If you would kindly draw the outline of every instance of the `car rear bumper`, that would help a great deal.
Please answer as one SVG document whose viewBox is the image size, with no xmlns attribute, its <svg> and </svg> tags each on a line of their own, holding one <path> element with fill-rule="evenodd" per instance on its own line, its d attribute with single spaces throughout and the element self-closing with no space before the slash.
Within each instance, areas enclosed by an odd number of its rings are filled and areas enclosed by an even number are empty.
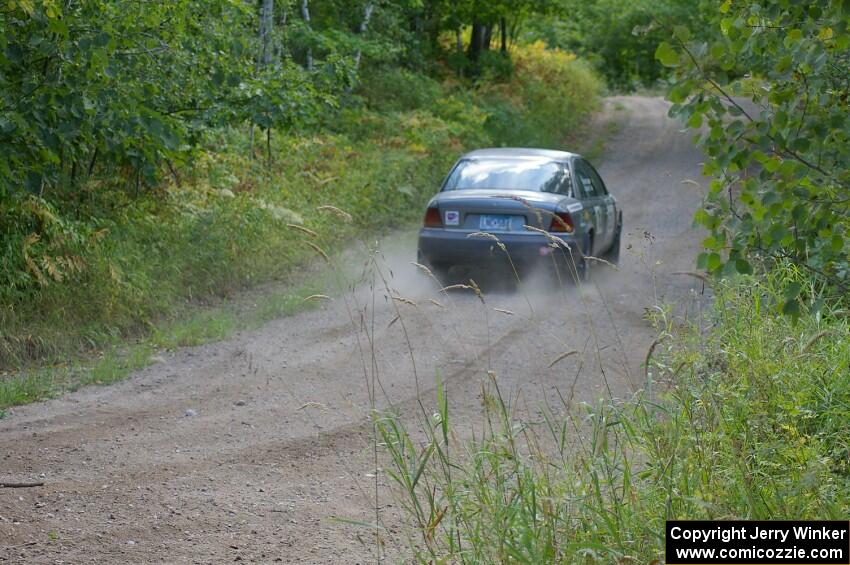
<svg viewBox="0 0 850 565">
<path fill-rule="evenodd" d="M 419 236 L 419 260 L 430 265 L 448 266 L 479 266 L 503 262 L 507 262 L 507 254 L 517 267 L 534 265 L 544 260 L 551 261 L 552 254 L 563 259 L 568 259 L 570 254 L 562 247 L 556 250 L 551 246 L 548 238 L 541 233 L 502 233 L 494 234 L 499 241 L 483 236 L 470 237 L 471 231 L 434 228 L 421 228 Z M 580 256 L 578 246 L 571 234 L 557 234 L 570 248 L 578 262 Z M 499 242 L 504 245 L 505 250 L 500 249 Z"/>
</svg>

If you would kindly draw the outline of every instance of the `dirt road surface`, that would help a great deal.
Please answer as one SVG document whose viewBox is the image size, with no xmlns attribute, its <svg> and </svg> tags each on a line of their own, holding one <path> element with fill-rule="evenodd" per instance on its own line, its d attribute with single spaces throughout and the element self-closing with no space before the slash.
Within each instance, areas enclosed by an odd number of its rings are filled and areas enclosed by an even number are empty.
<svg viewBox="0 0 850 565">
<path fill-rule="evenodd" d="M 684 179 L 699 180 L 699 155 L 677 123 L 667 118 L 667 104 L 658 98 L 624 97 L 607 100 L 607 113 L 620 127 L 607 144 L 600 171 L 625 212 L 625 239 L 620 272 L 602 272 L 585 289 L 552 294 L 529 282 L 519 292 L 486 294 L 484 304 L 467 291 L 446 295 L 408 263 L 416 258 L 411 238 L 389 238 L 380 267 L 388 283 L 363 284 L 312 311 L 282 319 L 218 343 L 173 352 L 118 385 L 86 388 L 58 399 L 13 409 L 0 423 L 0 481 L 44 480 L 42 488 L 0 489 L 0 562 L 55 563 L 215 563 L 219 562 L 352 563 L 376 562 L 372 532 L 348 521 L 375 522 L 374 469 L 368 416 L 371 406 L 367 383 L 376 375 L 378 407 L 394 406 L 415 421 L 417 385 L 429 405 L 437 370 L 447 384 L 456 426 L 474 426 L 480 413 L 480 388 L 488 370 L 495 372 L 503 391 L 518 395 L 531 412 L 546 404 L 558 410 L 558 393 L 574 402 L 627 397 L 645 384 L 644 357 L 658 333 L 646 320 L 645 311 L 663 303 L 674 304 L 680 316 L 691 316 L 703 305 L 699 280 L 670 273 L 692 270 L 701 237 L 690 222 L 702 190 Z M 387 530 L 386 549 L 391 561 L 404 555 L 405 534 L 382 475 L 379 504 Z M 549 367 L 551 360 L 572 349 L 579 352 Z"/>
</svg>

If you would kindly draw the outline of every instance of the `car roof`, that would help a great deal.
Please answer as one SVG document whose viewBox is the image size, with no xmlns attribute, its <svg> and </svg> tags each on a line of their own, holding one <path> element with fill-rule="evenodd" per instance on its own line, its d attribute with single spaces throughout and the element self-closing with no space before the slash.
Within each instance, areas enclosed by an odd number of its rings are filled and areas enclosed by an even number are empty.
<svg viewBox="0 0 850 565">
<path fill-rule="evenodd" d="M 581 156 L 576 154 L 564 151 L 532 148 L 486 148 L 477 150 L 464 154 L 462 159 L 495 158 L 513 159 L 534 158 L 543 158 L 560 161 L 567 161 Z"/>
</svg>

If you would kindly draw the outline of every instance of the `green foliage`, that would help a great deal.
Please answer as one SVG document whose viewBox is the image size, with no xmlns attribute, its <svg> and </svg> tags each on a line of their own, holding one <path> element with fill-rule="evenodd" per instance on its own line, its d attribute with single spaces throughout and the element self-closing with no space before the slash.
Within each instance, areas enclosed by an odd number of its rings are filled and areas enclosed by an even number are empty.
<svg viewBox="0 0 850 565">
<path fill-rule="evenodd" d="M 523 146 L 556 147 L 563 145 L 566 136 L 575 135 L 584 122 L 586 117 L 596 109 L 602 88 L 601 82 L 586 62 L 569 53 L 559 50 L 547 49 L 541 41 L 533 44 L 516 47 L 513 54 L 514 73 L 510 81 L 481 87 L 479 99 L 489 114 L 485 127 L 490 134 L 495 145 L 516 145 L 519 139 Z"/>
<path fill-rule="evenodd" d="M 81 183 L 98 173 L 122 179 L 127 187 L 137 191 L 140 186 L 156 183 L 165 164 L 172 168 L 188 160 L 206 128 L 249 121 L 263 128 L 292 128 L 315 117 L 321 105 L 332 101 L 331 92 L 345 85 L 345 74 L 338 59 L 325 62 L 329 71 L 310 76 L 288 59 L 255 71 L 255 14 L 249 3 L 196 0 L 173 2 L 146 2 L 87 0 L 73 2 L 39 1 L 9 3 L 9 9 L 0 13 L 0 150 L 6 157 L 0 164 L 0 199 L 25 191 L 42 196 L 60 191 L 79 192 Z"/>
<path fill-rule="evenodd" d="M 577 53 L 594 64 L 599 73 L 603 75 L 610 87 L 619 90 L 630 91 L 643 86 L 651 87 L 668 75 L 668 71 L 656 61 L 654 54 L 659 43 L 670 37 L 670 31 L 675 28 L 687 29 L 696 34 L 704 34 L 704 9 L 701 3 L 690 0 L 635 0 L 628 2 L 616 0 L 560 0 L 555 12 L 560 16 L 555 18 L 539 16 L 532 19 L 526 35 L 535 39 L 542 39 L 550 46 L 563 48 Z"/>
<path fill-rule="evenodd" d="M 422 421 L 426 439 L 414 441 L 398 416 L 384 413 L 375 421 L 390 462 L 386 472 L 416 535 L 411 545 L 419 562 L 530 563 L 649 563 L 662 561 L 664 522 L 669 519 L 844 519 L 850 510 L 850 438 L 846 430 L 850 409 L 850 326 L 845 312 L 825 307 L 820 316 L 807 316 L 797 324 L 774 313 L 783 300 L 787 279 L 798 280 L 801 274 L 791 266 L 764 278 L 746 278 L 717 289 L 713 331 L 679 335 L 679 345 L 657 354 L 647 371 L 657 379 L 670 379 L 670 385 L 654 399 L 641 395 L 622 403 L 601 401 L 577 410 L 564 406 L 561 415 L 546 413 L 544 424 L 515 416 L 524 406 L 512 406 L 501 394 L 495 377 L 487 384 L 482 400 L 486 426 L 471 440 L 459 440 L 449 424 L 448 402 L 440 396 L 432 419 Z"/>
<path fill-rule="evenodd" d="M 374 67 L 364 71 L 358 92 L 363 98 L 368 107 L 376 111 L 400 111 L 435 107 L 438 101 L 444 94 L 444 90 L 439 81 L 425 74 L 417 73 L 401 67 Z M 387 92 L 392 92 L 393 96 L 387 96 Z"/>
<path fill-rule="evenodd" d="M 683 30 L 677 31 L 672 42 L 660 44 L 656 55 L 664 65 L 677 68 L 677 77 L 669 92 L 673 112 L 693 128 L 707 155 L 704 174 L 714 177 L 704 206 L 695 216 L 696 222 L 711 231 L 698 265 L 717 275 L 752 272 L 752 263 L 790 261 L 809 272 L 817 282 L 813 291 L 790 286 L 782 310 L 795 317 L 799 312 L 798 294 L 809 298 L 822 287 L 846 294 L 850 286 L 850 123 L 848 107 L 850 64 L 850 12 L 846 3 L 825 1 L 791 4 L 777 0 L 723 3 L 715 14 L 716 36 L 710 41 L 699 41 Z"/>
</svg>

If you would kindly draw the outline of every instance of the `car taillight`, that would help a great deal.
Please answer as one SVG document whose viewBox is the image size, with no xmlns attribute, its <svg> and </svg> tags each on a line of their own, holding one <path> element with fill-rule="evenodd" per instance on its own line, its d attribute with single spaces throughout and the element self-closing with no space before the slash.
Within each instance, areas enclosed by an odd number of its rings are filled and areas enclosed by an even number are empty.
<svg viewBox="0 0 850 565">
<path fill-rule="evenodd" d="M 572 233 L 574 230 L 574 225 L 571 216 L 568 212 L 556 212 L 553 216 L 549 229 L 550 232 L 561 232 Z"/>
<path fill-rule="evenodd" d="M 439 209 L 436 207 L 429 207 L 426 212 L 423 223 L 425 227 L 434 227 L 438 228 L 443 226 L 441 217 Z"/>
</svg>

